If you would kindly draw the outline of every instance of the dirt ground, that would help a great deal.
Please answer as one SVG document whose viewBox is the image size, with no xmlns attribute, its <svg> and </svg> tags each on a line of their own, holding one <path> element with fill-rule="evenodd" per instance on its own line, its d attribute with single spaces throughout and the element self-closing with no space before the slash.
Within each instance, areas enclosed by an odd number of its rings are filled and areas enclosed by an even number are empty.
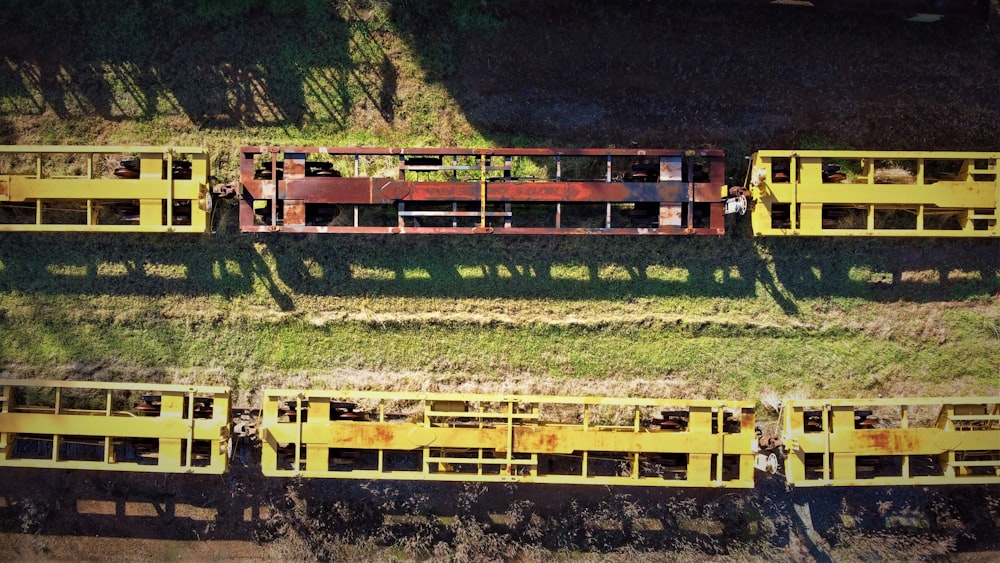
<svg viewBox="0 0 1000 563">
<path fill-rule="evenodd" d="M 5 470 L 0 495 L 0 560 L 98 561 L 371 559 L 542 560 L 549 551 L 622 560 L 641 552 L 655 560 L 699 560 L 707 556 L 720 561 L 756 559 L 787 561 L 954 559 L 955 552 L 982 562 L 1000 555 L 1000 488 L 988 487 L 787 490 L 779 478 L 762 478 L 753 491 L 714 491 L 581 487 L 305 481 L 260 478 L 251 459 L 238 457 L 231 472 L 219 478 L 182 475 L 124 475 L 100 472 Z"/>
</svg>

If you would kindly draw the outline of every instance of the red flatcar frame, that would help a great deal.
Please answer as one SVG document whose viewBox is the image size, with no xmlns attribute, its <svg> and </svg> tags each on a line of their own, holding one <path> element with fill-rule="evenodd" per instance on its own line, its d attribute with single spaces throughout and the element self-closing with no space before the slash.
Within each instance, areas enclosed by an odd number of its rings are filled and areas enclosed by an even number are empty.
<svg viewBox="0 0 1000 563">
<path fill-rule="evenodd" d="M 287 147 L 247 146 L 240 149 L 240 223 L 242 232 L 466 234 L 652 234 L 657 235 L 724 234 L 725 161 L 721 150 L 615 149 L 509 149 L 321 147 Z M 518 177 L 518 160 L 531 159 L 531 169 L 545 171 L 547 177 Z M 572 179 L 564 170 L 572 162 L 584 161 L 592 175 Z M 392 164 L 369 175 L 361 169 L 360 162 L 380 158 Z M 576 223 L 566 220 L 566 205 L 584 208 Z M 354 163 L 353 170 L 333 169 L 333 163 Z M 374 209 L 377 221 L 363 220 L 363 211 Z"/>
</svg>

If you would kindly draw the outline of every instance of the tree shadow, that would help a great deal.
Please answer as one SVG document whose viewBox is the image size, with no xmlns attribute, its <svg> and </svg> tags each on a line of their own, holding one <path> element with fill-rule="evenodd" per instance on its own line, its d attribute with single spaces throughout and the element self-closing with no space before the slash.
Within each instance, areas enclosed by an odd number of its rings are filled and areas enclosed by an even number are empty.
<svg viewBox="0 0 1000 563">
<path fill-rule="evenodd" d="M 0 74 L 0 93 L 14 106 L 5 110 L 22 115 L 40 115 L 50 110 L 63 120 L 93 114 L 110 121 L 146 121 L 164 113 L 182 114 L 199 128 L 250 126 L 295 127 L 312 120 L 343 130 L 359 96 L 372 97 L 387 121 L 392 121 L 397 77 L 395 68 L 376 40 L 366 41 L 363 50 L 354 36 L 359 29 L 369 37 L 364 20 L 346 22 L 334 5 L 316 0 L 295 0 L 276 10 L 277 3 L 260 2 L 122 3 L 104 15 L 86 11 L 89 4 L 15 0 L 0 13 L 0 22 L 8 31 L 0 40 L 6 72 Z"/>
<path fill-rule="evenodd" d="M 992 94 L 1000 89 L 1000 71 L 989 64 L 1000 56 L 1000 30 L 979 20 L 956 19 L 925 26 L 905 21 L 897 15 L 847 10 L 831 11 L 759 5 L 719 0 L 697 0 L 667 3 L 579 1 L 519 2 L 442 0 L 418 3 L 393 0 L 393 20 L 431 78 L 448 89 L 478 132 L 501 143 L 527 136 L 542 138 L 546 143 L 600 146 L 713 146 L 727 148 L 733 164 L 748 151 L 760 148 L 814 148 L 818 138 L 824 146 L 988 150 L 1000 145 L 1000 111 Z M 974 84 L 962 78 L 973 66 L 979 68 Z M 964 108 L 966 119 L 939 108 Z M 942 84 L 968 83 L 970 88 L 941 88 Z"/>
<path fill-rule="evenodd" d="M 372 107 L 392 129 L 413 127 L 396 119 L 401 112 L 424 114 L 428 109 L 407 107 L 415 98 L 400 98 L 401 70 L 385 37 L 401 37 L 429 81 L 443 85 L 477 135 L 496 144 L 721 147 L 728 151 L 733 176 L 744 153 L 763 147 L 861 146 L 878 148 L 991 150 L 1000 144 L 1000 109 L 993 94 L 1000 89 L 1000 27 L 962 19 L 923 26 L 885 15 L 862 12 L 791 9 L 713 0 L 687 0 L 669 3 L 552 0 L 545 3 L 447 0 L 330 3 L 319 0 L 123 3 L 100 13 L 88 3 L 12 0 L 0 15 L 6 33 L 0 38 L 2 115 L 41 115 L 50 111 L 61 118 L 95 115 L 111 121 L 143 121 L 167 113 L 183 115 L 199 128 L 319 126 L 323 134 L 358 127 L 356 112 Z M 43 142 L 64 142 L 93 132 L 42 131 Z"/>
</svg>

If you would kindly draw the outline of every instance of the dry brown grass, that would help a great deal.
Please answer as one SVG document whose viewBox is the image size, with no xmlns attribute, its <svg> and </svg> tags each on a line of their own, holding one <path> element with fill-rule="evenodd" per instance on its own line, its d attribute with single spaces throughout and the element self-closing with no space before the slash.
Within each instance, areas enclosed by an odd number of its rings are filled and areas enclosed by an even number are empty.
<svg viewBox="0 0 1000 563">
<path fill-rule="evenodd" d="M 877 168 L 874 172 L 875 184 L 913 184 L 917 181 L 914 173 L 906 169 L 899 167 L 890 167 L 886 168 Z"/>
</svg>

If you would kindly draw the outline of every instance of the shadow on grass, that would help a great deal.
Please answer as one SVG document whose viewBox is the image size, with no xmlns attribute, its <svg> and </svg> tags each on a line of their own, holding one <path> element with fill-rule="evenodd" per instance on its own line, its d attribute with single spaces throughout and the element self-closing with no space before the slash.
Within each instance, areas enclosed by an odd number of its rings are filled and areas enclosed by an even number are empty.
<svg viewBox="0 0 1000 563">
<path fill-rule="evenodd" d="M 359 98 L 368 98 L 390 123 L 396 94 L 397 71 L 362 19 L 347 22 L 329 2 L 301 0 L 279 3 L 220 0 L 201 2 L 146 3 L 122 2 L 110 10 L 103 2 L 11 1 L 0 14 L 0 24 L 9 31 L 0 40 L 5 71 L 0 77 L 0 91 L 8 113 L 25 116 L 51 111 L 64 120 L 90 114 L 112 121 L 143 121 L 170 114 L 186 116 L 198 128 L 257 126 L 295 127 L 307 120 L 326 123 L 341 131 Z M 44 142 L 65 143 L 67 138 L 52 138 Z"/>
<path fill-rule="evenodd" d="M 318 0 L 208 0 L 203 2 L 119 3 L 10 0 L 0 14 L 4 73 L 0 73 L 0 111 L 11 116 L 40 115 L 50 111 L 65 120 L 93 114 L 112 121 L 142 121 L 165 115 L 183 115 L 200 128 L 276 127 L 295 128 L 307 123 L 325 133 L 367 128 L 351 121 L 351 113 L 373 108 L 391 125 L 404 112 L 413 123 L 400 125 L 404 137 L 435 141 L 438 107 L 427 109 L 419 95 L 397 96 L 397 87 L 414 71 L 445 88 L 477 135 L 499 144 L 701 146 L 725 147 L 734 163 L 746 151 L 763 147 L 815 148 L 813 144 L 877 148 L 991 150 L 1000 144 L 995 96 L 1000 87 L 995 61 L 1000 49 L 1000 31 L 964 18 L 923 27 L 885 14 L 781 8 L 715 0 L 656 2 L 445 0 L 335 3 Z M 398 69 L 390 43 L 399 39 L 420 68 Z M 84 141 L 93 131 L 55 131 L 47 142 Z"/>
<path fill-rule="evenodd" d="M 263 546 L 296 535 L 302 554 L 285 553 L 285 557 L 339 560 L 347 553 L 390 547 L 411 555 L 459 548 L 489 559 L 513 558 L 521 550 L 598 553 L 671 552 L 705 556 L 804 557 L 806 551 L 818 561 L 831 560 L 830 545 L 851 559 L 865 555 L 925 557 L 988 548 L 997 526 L 977 512 L 983 497 L 996 498 L 996 487 L 942 487 L 931 490 L 902 487 L 785 489 L 779 479 L 767 478 L 754 490 L 715 490 L 581 486 L 519 485 L 264 479 L 252 468 L 237 464 L 223 481 L 202 476 L 100 475 L 96 472 L 7 469 L 7 487 L 0 487 L 0 532 L 34 534 L 38 541 L 57 536 L 98 535 L 108 538 L 138 538 L 184 541 L 254 541 Z M 852 546 L 851 534 L 861 534 L 862 541 Z M 809 519 L 800 519 L 803 507 L 809 509 Z M 925 524 L 897 524 L 911 519 Z"/>
<path fill-rule="evenodd" d="M 870 301 L 957 301 L 993 295 L 1000 291 L 1000 240 L 822 239 L 756 239 L 745 237 L 567 237 L 259 235 L 220 232 L 214 236 L 154 236 L 138 234 L 93 238 L 67 234 L 5 234 L 0 245 L 0 291 L 50 295 L 235 296 L 265 291 L 283 312 L 295 309 L 295 296 L 482 298 L 628 301 L 641 298 L 688 297 L 753 299 L 765 292 L 788 314 L 796 314 L 800 299 L 855 298 Z"/>
<path fill-rule="evenodd" d="M 465 3 L 458 0 L 420 3 L 392 0 L 395 25 L 431 77 L 450 90 L 469 122 L 486 136 L 510 137 L 532 132 L 550 142 L 621 146 L 701 143 L 725 147 L 733 161 L 744 156 L 737 151 L 761 148 L 828 148 L 832 145 L 889 149 L 994 149 L 1000 140 L 995 124 L 1000 113 L 991 93 L 1000 87 L 1000 74 L 988 62 L 1000 55 L 1000 32 L 977 20 L 958 19 L 925 26 L 904 21 L 900 16 L 860 10 L 813 10 L 714 0 L 669 3 L 578 1 Z M 941 91 L 939 84 L 961 82 L 961 65 L 949 60 L 955 52 L 984 64 L 975 89 Z M 934 108 L 968 108 L 969 119 L 957 120 Z"/>
</svg>

